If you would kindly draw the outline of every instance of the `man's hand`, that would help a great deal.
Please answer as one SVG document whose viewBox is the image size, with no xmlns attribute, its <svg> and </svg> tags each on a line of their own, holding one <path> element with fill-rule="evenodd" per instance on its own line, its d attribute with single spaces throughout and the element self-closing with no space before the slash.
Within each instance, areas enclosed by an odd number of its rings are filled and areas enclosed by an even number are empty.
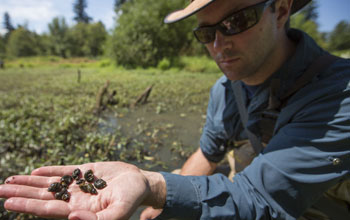
<svg viewBox="0 0 350 220">
<path fill-rule="evenodd" d="M 143 171 L 132 165 L 120 162 L 103 162 L 99 163 L 93 163 L 76 166 L 54 166 L 44 167 L 34 170 L 30 176 L 26 176 L 22 175 L 9 177 L 6 181 L 4 185 L 0 185 L 0 198 L 8 198 L 4 205 L 6 209 L 17 212 L 21 212 L 43 217 L 78 219 L 97 219 L 101 220 L 122 219 L 128 219 L 140 204 L 149 205 L 156 207 L 162 207 L 165 201 L 166 192 L 165 185 L 165 181 L 161 174 L 152 172 Z M 104 179 L 107 183 L 107 187 L 98 191 L 97 196 L 82 192 L 79 187 L 74 181 L 69 187 L 68 191 L 71 196 L 69 202 L 56 200 L 53 193 L 47 190 L 50 184 L 54 182 L 58 182 L 63 175 L 70 175 L 78 167 L 83 173 L 89 169 L 93 170 L 95 176 Z"/>
</svg>

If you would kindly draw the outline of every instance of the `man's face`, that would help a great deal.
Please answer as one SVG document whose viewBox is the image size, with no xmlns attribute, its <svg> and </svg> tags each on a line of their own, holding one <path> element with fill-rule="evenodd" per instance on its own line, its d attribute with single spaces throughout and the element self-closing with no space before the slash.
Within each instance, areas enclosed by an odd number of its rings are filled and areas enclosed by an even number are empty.
<svg viewBox="0 0 350 220">
<path fill-rule="evenodd" d="M 260 74 L 258 72 L 266 71 L 268 62 L 264 62 L 271 56 L 275 47 L 276 33 L 276 26 L 274 21 L 273 14 L 269 6 L 264 12 L 260 20 L 256 25 L 245 31 L 236 35 L 226 36 L 217 30 L 215 36 L 215 41 L 205 44 L 205 45 L 211 55 L 224 74 L 231 80 L 242 80 L 248 84 L 252 84 L 254 80 L 253 78 Z M 255 4 L 262 2 L 264 0 L 218 0 L 213 3 L 197 14 L 198 25 L 203 26 L 212 25 L 217 23 L 232 13 Z"/>
</svg>

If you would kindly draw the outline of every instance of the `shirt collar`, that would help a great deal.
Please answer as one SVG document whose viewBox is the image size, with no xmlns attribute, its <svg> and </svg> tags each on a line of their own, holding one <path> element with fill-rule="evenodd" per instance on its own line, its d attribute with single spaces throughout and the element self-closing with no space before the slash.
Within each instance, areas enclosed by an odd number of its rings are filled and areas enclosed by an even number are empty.
<svg viewBox="0 0 350 220">
<path fill-rule="evenodd" d="M 269 86 L 271 79 L 280 79 L 281 87 L 278 95 L 280 95 L 287 91 L 294 83 L 296 79 L 300 77 L 314 60 L 321 55 L 328 52 L 321 49 L 311 37 L 304 32 L 296 29 L 290 29 L 287 34 L 290 39 L 298 43 L 294 54 L 267 80 L 261 85 Z"/>
</svg>

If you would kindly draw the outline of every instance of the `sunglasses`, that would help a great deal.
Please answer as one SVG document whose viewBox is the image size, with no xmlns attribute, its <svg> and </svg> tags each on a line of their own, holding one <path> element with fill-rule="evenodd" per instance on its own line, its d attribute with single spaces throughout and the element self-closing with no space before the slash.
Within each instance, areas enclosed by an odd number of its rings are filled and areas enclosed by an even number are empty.
<svg viewBox="0 0 350 220">
<path fill-rule="evenodd" d="M 260 20 L 266 8 L 276 1 L 274 0 L 267 0 L 267 1 L 259 3 L 255 5 L 250 6 L 235 12 L 214 25 L 198 27 L 193 30 L 194 35 L 200 43 L 206 44 L 211 42 L 215 40 L 216 30 L 219 30 L 223 35 L 230 36 L 240 33 L 247 30 L 257 24 Z"/>
</svg>

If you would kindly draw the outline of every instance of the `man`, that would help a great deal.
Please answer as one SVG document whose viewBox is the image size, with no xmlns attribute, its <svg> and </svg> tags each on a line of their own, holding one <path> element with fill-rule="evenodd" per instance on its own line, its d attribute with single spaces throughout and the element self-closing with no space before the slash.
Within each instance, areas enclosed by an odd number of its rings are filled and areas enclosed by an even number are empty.
<svg viewBox="0 0 350 220">
<path fill-rule="evenodd" d="M 339 59 L 333 60 L 304 33 L 296 30 L 286 31 L 286 26 L 290 13 L 299 9 L 309 1 L 287 0 L 193 0 L 189 6 L 168 16 L 165 21 L 170 23 L 196 13 L 199 26 L 194 32 L 197 39 L 204 44 L 224 74 L 212 88 L 208 109 L 208 115 L 199 150 L 191 156 L 182 169 L 182 173 L 190 176 L 143 171 L 132 165 L 117 162 L 86 164 L 80 166 L 45 167 L 34 170 L 31 176 L 14 176 L 7 179 L 5 184 L 0 186 L 0 197 L 9 198 L 5 203 L 5 209 L 42 216 L 75 219 L 127 219 L 139 205 L 149 205 L 156 209 L 163 209 L 158 219 L 178 218 L 187 219 L 349 219 L 350 137 L 350 64 L 348 60 Z M 276 109 L 281 108 L 276 123 L 273 136 L 268 142 L 265 148 L 243 171 L 236 174 L 233 182 L 221 174 L 209 176 L 225 153 L 230 141 L 240 141 L 248 138 L 255 149 L 265 137 L 265 130 L 259 127 L 265 113 Z M 54 200 L 52 193 L 46 191 L 49 184 L 58 180 L 60 176 L 71 173 L 77 167 L 84 171 L 92 169 L 97 177 L 107 180 L 107 187 L 94 196 L 81 192 L 77 186 L 71 186 L 69 190 L 71 197 L 69 202 Z M 308 81 L 304 76 L 310 73 L 312 77 Z M 154 217 L 145 213 L 143 218 Z M 325 68 L 317 70 L 320 66 Z"/>
</svg>

